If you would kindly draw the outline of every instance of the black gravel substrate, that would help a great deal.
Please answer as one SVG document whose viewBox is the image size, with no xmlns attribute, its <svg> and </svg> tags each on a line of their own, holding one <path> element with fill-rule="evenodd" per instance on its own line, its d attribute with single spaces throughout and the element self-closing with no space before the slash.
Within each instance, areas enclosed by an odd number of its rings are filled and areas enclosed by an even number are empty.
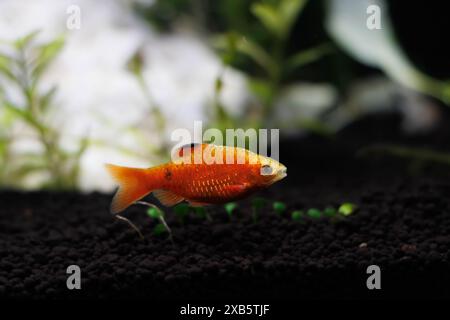
<svg viewBox="0 0 450 320">
<path fill-rule="evenodd" d="M 175 246 L 163 235 L 154 236 L 151 231 L 156 223 L 149 218 L 142 207 L 132 207 L 124 214 L 140 227 L 146 238 L 143 242 L 124 222 L 113 219 L 108 211 L 111 195 L 47 192 L 0 191 L 0 298 L 133 298 L 156 299 L 244 299 L 395 298 L 450 298 L 450 182 L 444 168 L 437 174 L 434 169 L 411 174 L 405 169 L 405 161 L 383 160 L 364 160 L 353 158 L 357 143 L 351 142 L 344 136 L 332 141 L 320 138 L 297 139 L 282 148 L 290 150 L 286 157 L 289 175 L 285 180 L 259 195 L 267 199 L 283 201 L 287 204 L 287 212 L 279 217 L 267 203 L 256 222 L 252 220 L 251 198 L 240 202 L 238 210 L 230 219 L 222 207 L 210 207 L 211 221 L 191 214 L 182 224 L 172 211 L 167 210 L 167 220 L 173 231 Z M 359 210 L 348 217 L 305 218 L 294 222 L 289 215 L 292 210 L 335 206 L 348 201 L 358 204 Z M 366 268 L 373 263 L 381 268 L 381 290 L 368 290 L 366 286 Z M 67 290 L 67 267 L 74 264 L 81 268 L 82 290 Z"/>
</svg>

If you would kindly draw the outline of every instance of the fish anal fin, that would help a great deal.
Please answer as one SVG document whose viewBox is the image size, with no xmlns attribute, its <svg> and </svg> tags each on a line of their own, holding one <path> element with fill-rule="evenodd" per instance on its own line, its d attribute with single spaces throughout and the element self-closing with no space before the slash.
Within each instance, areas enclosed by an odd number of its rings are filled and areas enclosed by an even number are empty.
<svg viewBox="0 0 450 320">
<path fill-rule="evenodd" d="M 163 205 L 168 207 L 173 206 L 184 200 L 184 198 L 173 193 L 173 192 L 166 190 L 159 189 L 154 191 L 153 190 L 153 194 Z"/>
<path fill-rule="evenodd" d="M 193 207 L 201 207 L 209 205 L 210 204 L 205 202 L 201 202 L 190 200 L 188 200 L 190 206 Z"/>
</svg>

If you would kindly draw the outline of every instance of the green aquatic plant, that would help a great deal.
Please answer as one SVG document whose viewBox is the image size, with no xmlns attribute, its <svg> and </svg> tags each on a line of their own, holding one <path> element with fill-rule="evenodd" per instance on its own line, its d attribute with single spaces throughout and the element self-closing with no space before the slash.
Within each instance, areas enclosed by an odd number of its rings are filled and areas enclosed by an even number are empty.
<svg viewBox="0 0 450 320">
<path fill-rule="evenodd" d="M 209 220 L 207 221 L 212 221 L 212 218 L 208 212 L 208 210 L 203 206 L 190 206 L 190 208 L 194 211 L 195 215 L 203 219 Z"/>
<path fill-rule="evenodd" d="M 303 219 L 305 214 L 304 215 L 304 211 L 300 210 L 296 210 L 292 212 L 291 215 L 292 220 L 297 221 L 299 221 Z"/>
<path fill-rule="evenodd" d="M 263 107 L 256 125 L 269 120 L 273 115 L 275 104 L 282 92 L 284 84 L 293 72 L 319 59 L 333 51 L 330 44 L 323 44 L 289 55 L 286 50 L 289 42 L 292 29 L 294 24 L 306 5 L 307 0 L 282 0 L 278 1 L 256 1 L 251 4 L 250 11 L 261 25 L 266 39 L 258 38 L 253 32 L 245 33 L 234 31 L 230 31 L 214 38 L 213 43 L 221 55 L 224 64 L 239 68 L 248 74 L 250 91 L 257 96 Z M 259 70 L 254 74 L 250 74 L 248 68 L 241 68 L 243 59 L 250 59 L 250 65 L 254 64 Z M 310 128 L 321 127 L 323 126 L 315 125 Z"/>
<path fill-rule="evenodd" d="M 299 221 L 303 219 L 307 216 L 314 219 L 318 219 L 324 217 L 330 218 L 333 220 L 337 218 L 339 213 L 342 216 L 347 216 L 353 214 L 357 210 L 357 206 L 352 203 L 342 203 L 337 210 L 332 206 L 327 206 L 324 210 L 320 210 L 316 208 L 309 208 L 306 212 L 302 210 L 294 210 L 291 214 L 291 218 L 295 221 Z"/>
<path fill-rule="evenodd" d="M 336 215 L 337 211 L 334 207 L 330 206 L 327 206 L 323 211 L 324 216 L 330 217 L 334 217 Z"/>
<path fill-rule="evenodd" d="M 7 83 L 9 88 L 20 94 L 20 99 L 12 99 L 4 89 L 0 90 L 0 121 L 2 125 L 0 132 L 0 153 L 2 157 L 1 184 L 5 186 L 24 186 L 26 179 L 37 173 L 43 177 L 42 187 L 58 189 L 75 189 L 78 181 L 80 160 L 88 145 L 89 141 L 86 137 L 78 140 L 76 148 L 70 151 L 63 147 L 61 141 L 64 136 L 62 130 L 50 124 L 50 119 L 55 111 L 54 96 L 57 90 L 56 86 L 43 90 L 42 77 L 55 58 L 64 46 L 64 37 L 59 37 L 47 43 L 39 43 L 36 39 L 38 32 L 33 32 L 13 42 L 4 42 L 4 51 L 0 51 L 0 77 Z M 23 153 L 15 152 L 10 146 L 17 141 L 37 140 L 41 146 L 40 150 Z M 20 123 L 25 127 L 19 133 L 13 126 Z M 30 132 L 30 135 L 22 134 L 23 131 Z"/>
<path fill-rule="evenodd" d="M 224 207 L 226 212 L 230 219 L 232 217 L 233 213 L 237 208 L 237 203 L 233 202 L 231 202 L 224 205 Z"/>
<path fill-rule="evenodd" d="M 153 232 L 156 235 L 162 234 L 162 233 L 166 232 L 169 234 L 169 238 L 173 244 L 173 241 L 172 232 L 165 219 L 165 212 L 157 206 L 151 203 L 143 201 L 139 201 L 135 204 L 140 204 L 148 207 L 147 212 L 146 210 L 147 215 L 153 219 L 158 220 L 159 220 L 159 223 L 154 227 Z M 141 233 L 139 232 L 141 236 L 141 238 L 143 238 Z"/>
<path fill-rule="evenodd" d="M 345 216 L 348 216 L 352 214 L 357 210 L 357 206 L 355 204 L 351 203 L 344 203 L 339 207 L 338 212 L 341 214 Z"/>
<path fill-rule="evenodd" d="M 313 208 L 311 208 L 307 210 L 306 214 L 310 217 L 315 219 L 323 217 L 322 216 L 322 211 L 318 210 L 320 209 Z"/>
<path fill-rule="evenodd" d="M 273 208 L 275 212 L 279 215 L 281 215 L 285 212 L 286 208 L 286 204 L 282 202 L 279 201 L 275 201 L 273 204 Z"/>
</svg>

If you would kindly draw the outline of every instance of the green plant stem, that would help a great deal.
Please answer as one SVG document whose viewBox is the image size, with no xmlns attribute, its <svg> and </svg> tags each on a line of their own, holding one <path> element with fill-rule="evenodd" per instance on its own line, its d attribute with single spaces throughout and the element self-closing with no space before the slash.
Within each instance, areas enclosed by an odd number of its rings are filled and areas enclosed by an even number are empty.
<svg viewBox="0 0 450 320">
<path fill-rule="evenodd" d="M 169 235 L 169 238 L 172 243 L 174 243 L 171 229 L 170 228 L 166 222 L 162 213 L 158 216 L 158 220 L 163 224 L 167 231 Z M 148 202 L 142 201 L 137 201 L 136 204 L 139 204 L 153 208 L 154 208 L 160 212 L 161 212 L 161 209 L 155 205 Z"/>
<path fill-rule="evenodd" d="M 64 186 L 64 183 L 61 179 L 61 173 L 59 155 L 55 147 L 58 140 L 57 134 L 45 127 L 44 123 L 40 122 L 40 104 L 39 99 L 36 95 L 35 91 L 35 87 L 32 87 L 29 78 L 31 71 L 28 66 L 25 50 L 22 46 L 19 50 L 19 65 L 21 73 L 22 83 L 21 87 L 24 95 L 26 97 L 27 101 L 26 107 L 30 113 L 33 120 L 27 122 L 34 128 L 38 135 L 40 140 L 44 147 L 49 171 L 51 175 L 53 183 L 53 187 L 60 188 Z"/>
</svg>

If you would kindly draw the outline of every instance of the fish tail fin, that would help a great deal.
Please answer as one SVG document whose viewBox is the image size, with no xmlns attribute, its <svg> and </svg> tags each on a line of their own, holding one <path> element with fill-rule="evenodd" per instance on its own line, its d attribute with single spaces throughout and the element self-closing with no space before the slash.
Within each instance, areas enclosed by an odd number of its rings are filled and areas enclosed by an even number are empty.
<svg viewBox="0 0 450 320">
<path fill-rule="evenodd" d="M 153 191 L 148 185 L 148 169 L 124 167 L 110 164 L 106 164 L 105 167 L 111 175 L 119 184 L 119 188 L 112 201 L 110 209 L 111 213 L 116 214 L 124 210 L 131 205 Z"/>
</svg>

